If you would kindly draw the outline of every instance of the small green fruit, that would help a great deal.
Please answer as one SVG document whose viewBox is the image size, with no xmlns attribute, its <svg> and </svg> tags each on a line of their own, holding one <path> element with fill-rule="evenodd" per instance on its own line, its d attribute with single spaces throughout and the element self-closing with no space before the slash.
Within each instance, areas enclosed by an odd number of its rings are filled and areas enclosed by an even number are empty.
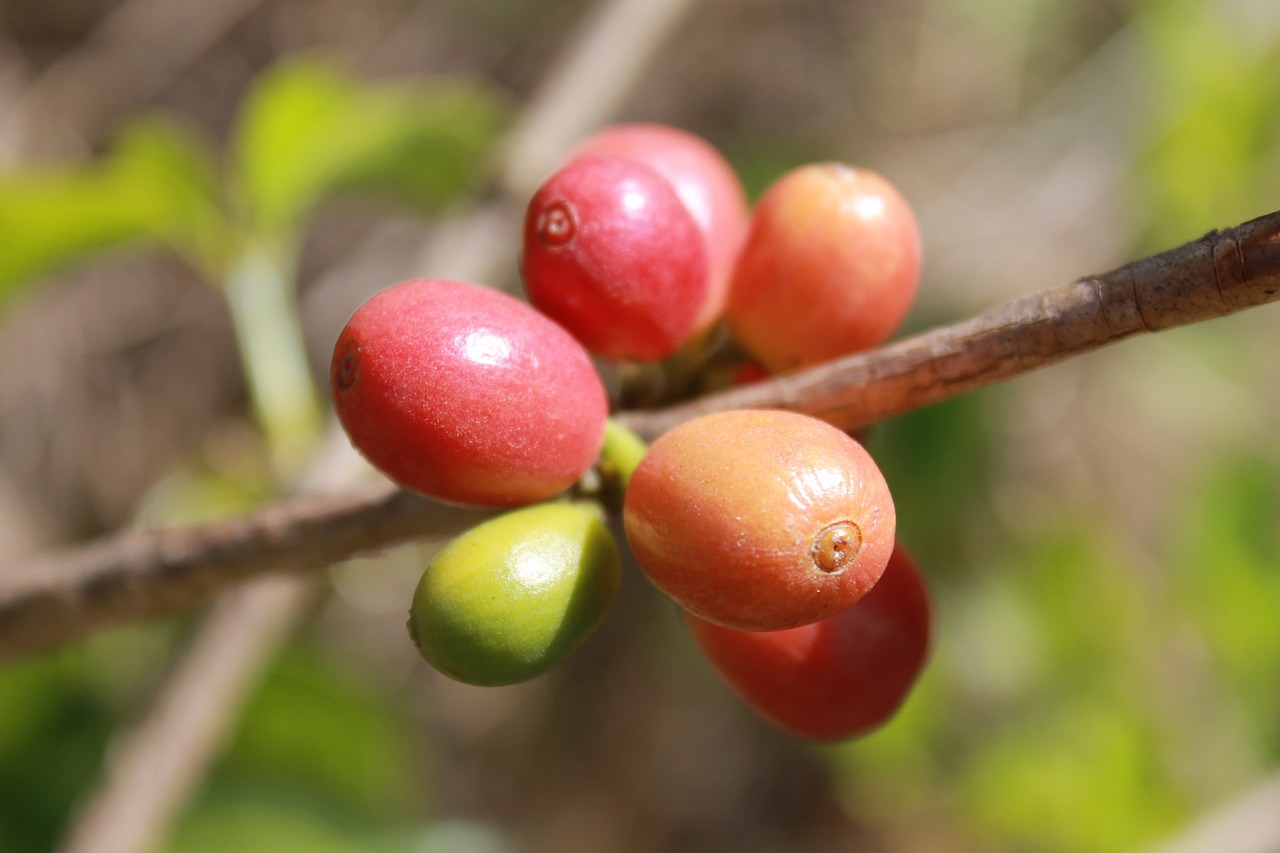
<svg viewBox="0 0 1280 853">
<path fill-rule="evenodd" d="M 546 503 L 512 511 L 477 526 L 448 544 L 428 566 L 415 592 L 408 622 L 409 633 L 424 658 L 444 675 L 469 684 L 493 686 L 517 683 L 537 676 L 566 659 L 597 628 L 617 594 L 621 573 L 619 549 L 598 508 L 586 504 Z"/>
</svg>

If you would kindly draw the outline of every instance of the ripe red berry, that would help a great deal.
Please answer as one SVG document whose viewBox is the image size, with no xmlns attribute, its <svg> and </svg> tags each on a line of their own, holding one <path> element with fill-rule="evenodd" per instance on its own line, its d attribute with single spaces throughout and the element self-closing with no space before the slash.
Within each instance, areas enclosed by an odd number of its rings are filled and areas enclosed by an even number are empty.
<svg viewBox="0 0 1280 853">
<path fill-rule="evenodd" d="M 733 167 L 716 148 L 699 136 L 681 129 L 661 124 L 621 124 L 606 127 L 587 138 L 573 151 L 572 158 L 595 155 L 619 156 L 637 160 L 651 167 L 669 181 L 703 233 L 708 252 L 708 292 L 695 324 L 695 331 L 711 326 L 723 313 L 732 268 L 747 232 L 749 209 L 745 191 Z"/>
<path fill-rule="evenodd" d="M 403 487 L 444 501 L 489 506 L 521 505 L 551 497 L 567 489 L 594 463 L 602 443 L 608 404 L 602 383 L 584 349 L 561 328 L 518 299 L 481 285 L 445 280 L 422 280 L 403 283 L 376 294 L 358 308 L 338 337 L 331 365 L 331 385 L 337 413 L 354 446 L 376 467 Z"/>
<path fill-rule="evenodd" d="M 671 355 L 688 337 L 704 301 L 707 287 L 707 252 L 701 231 L 673 188 L 660 174 L 642 163 L 631 159 L 592 156 L 576 159 L 548 179 L 535 194 L 527 210 L 524 231 L 522 266 L 525 288 L 532 303 L 571 332 L 591 352 L 609 359 L 651 361 Z"/>
<path fill-rule="evenodd" d="M 797 413 L 765 410 L 724 412 L 690 420 L 659 438 L 633 473 L 625 496 L 623 524 L 638 564 L 656 586 L 683 607 L 712 622 L 745 630 L 778 630 L 813 622 L 841 611 L 863 596 L 877 581 L 893 548 L 896 515 L 887 485 L 874 462 L 858 442 L 827 423 Z"/>
<path fill-rule="evenodd" d="M 724 628 L 687 613 L 691 633 L 720 676 L 749 707 L 782 729 L 802 738 L 830 742 L 865 734 L 889 720 L 904 702 L 925 664 L 930 647 L 931 609 L 924 579 L 910 557 L 899 546 L 874 589 L 845 611 L 816 623 L 782 631 L 748 632 Z"/>
<path fill-rule="evenodd" d="M 733 274 L 726 312 L 730 327 L 741 344 L 775 373 L 810 365 L 884 343 L 900 325 L 914 298 L 921 270 L 921 242 L 913 213 L 897 189 L 875 172 L 833 163 L 805 165 L 784 175 L 765 192 L 753 212 L 751 227 Z"/>
</svg>

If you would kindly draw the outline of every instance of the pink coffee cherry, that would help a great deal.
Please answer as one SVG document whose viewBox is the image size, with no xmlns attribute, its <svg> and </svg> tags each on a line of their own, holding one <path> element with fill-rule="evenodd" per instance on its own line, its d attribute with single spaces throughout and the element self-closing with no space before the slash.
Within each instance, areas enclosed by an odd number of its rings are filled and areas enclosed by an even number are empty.
<svg viewBox="0 0 1280 853">
<path fill-rule="evenodd" d="M 872 171 L 835 163 L 805 165 L 785 174 L 768 189 L 753 211 L 750 231 L 734 270 L 726 312 L 729 326 L 740 343 L 774 373 L 811 365 L 882 344 L 897 330 L 913 302 L 921 271 L 921 243 L 916 221 L 906 201 L 892 184 Z"/>
<path fill-rule="evenodd" d="M 655 586 L 687 610 L 718 625 L 752 631 L 779 630 L 817 621 L 847 608 L 874 586 L 888 560 L 894 544 L 896 515 L 887 484 L 873 460 L 859 443 L 828 423 L 801 414 L 771 410 L 739 410 L 706 415 L 684 423 L 658 438 L 632 474 L 625 496 L 623 518 L 626 535 L 638 564 Z"/>
<path fill-rule="evenodd" d="M 602 155 L 626 157 L 645 163 L 669 181 L 702 231 L 707 244 L 709 265 L 707 296 L 695 323 L 695 331 L 701 331 L 719 319 L 723 312 L 733 265 L 747 232 L 749 209 L 746 193 L 733 167 L 717 149 L 700 136 L 678 128 L 661 124 L 619 124 L 606 127 L 589 136 L 574 149 L 572 157 Z"/>
<path fill-rule="evenodd" d="M 607 404 L 605 389 L 586 352 L 567 332 L 523 302 L 486 286 L 450 280 L 417 280 L 397 285 L 373 295 L 356 311 L 338 337 L 331 364 L 331 386 L 337 414 L 355 447 L 378 469 L 406 489 L 449 502 L 497 507 L 532 503 L 564 492 L 595 462 L 602 443 Z"/>
<path fill-rule="evenodd" d="M 614 360 L 654 361 L 672 355 L 689 336 L 706 296 L 708 259 L 702 232 L 670 183 L 651 168 L 638 161 L 615 157 L 592 156 L 576 159 L 549 178 L 535 194 L 527 210 L 524 231 L 522 266 L 525 288 L 532 304 L 567 329 L 592 353 Z"/>
</svg>

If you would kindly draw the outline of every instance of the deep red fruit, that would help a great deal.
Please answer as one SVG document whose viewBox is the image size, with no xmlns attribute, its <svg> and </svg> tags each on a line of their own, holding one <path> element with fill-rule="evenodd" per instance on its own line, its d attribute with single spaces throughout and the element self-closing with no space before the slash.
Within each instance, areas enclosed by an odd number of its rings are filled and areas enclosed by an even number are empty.
<svg viewBox="0 0 1280 853">
<path fill-rule="evenodd" d="M 621 124 L 606 127 L 587 138 L 573 151 L 572 158 L 595 155 L 619 156 L 638 160 L 651 167 L 670 182 L 702 231 L 707 244 L 709 265 L 707 295 L 695 324 L 695 330 L 701 330 L 711 325 L 723 312 L 732 268 L 747 231 L 749 209 L 745 191 L 734 169 L 719 151 L 703 138 L 682 129 L 660 124 Z"/>
<path fill-rule="evenodd" d="M 931 608 L 924 579 L 905 550 L 898 546 L 878 583 L 866 596 L 845 611 L 814 624 L 777 632 L 746 632 L 725 628 L 687 614 L 691 633 L 720 676 L 745 703 L 770 722 L 798 737 L 820 741 L 835 741 L 867 733 L 889 720 L 904 702 L 926 662 L 930 646 Z"/>
<path fill-rule="evenodd" d="M 535 194 L 526 213 L 522 265 L 525 287 L 532 304 L 569 330 L 591 352 L 610 359 L 644 361 L 659 360 L 673 353 L 688 337 L 705 299 L 707 284 L 707 252 L 701 231 L 671 185 L 650 167 L 631 159 L 595 156 L 576 159 L 551 177 Z"/>
<path fill-rule="evenodd" d="M 878 580 L 893 549 L 896 515 L 887 485 L 873 460 L 855 440 L 825 422 L 789 411 L 728 411 L 691 420 L 658 438 L 634 472 L 626 492 L 623 514 L 626 534 L 638 564 L 655 585 L 687 610 L 718 624 L 746 630 L 779 630 L 813 622 L 841 611 L 863 596 Z"/>
<path fill-rule="evenodd" d="M 784 175 L 768 189 L 753 211 L 750 231 L 734 270 L 726 311 L 731 330 L 740 343 L 775 373 L 807 366 L 881 344 L 896 331 L 910 307 L 917 288 L 921 266 L 921 244 L 914 214 L 895 187 L 875 172 L 832 163 L 805 165 Z"/>
<path fill-rule="evenodd" d="M 376 294 L 358 308 L 338 337 L 331 365 L 331 385 L 337 413 L 354 446 L 376 467 L 403 487 L 444 501 L 487 506 L 519 505 L 549 498 L 567 489 L 595 462 L 602 442 L 608 403 L 603 385 L 586 352 L 568 333 L 521 301 L 482 285 L 446 280 L 422 280 L 403 283 Z"/>
</svg>

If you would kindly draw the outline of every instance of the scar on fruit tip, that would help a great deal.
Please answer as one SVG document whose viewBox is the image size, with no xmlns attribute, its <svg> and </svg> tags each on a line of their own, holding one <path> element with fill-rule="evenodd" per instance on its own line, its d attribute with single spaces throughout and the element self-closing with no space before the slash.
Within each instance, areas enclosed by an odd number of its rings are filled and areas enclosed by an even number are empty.
<svg viewBox="0 0 1280 853">
<path fill-rule="evenodd" d="M 841 572 L 857 557 L 863 542 L 863 536 L 857 524 L 850 520 L 843 520 L 830 524 L 815 536 L 811 550 L 811 557 L 816 568 L 824 573 L 833 574 Z"/>
<path fill-rule="evenodd" d="M 551 247 L 562 246 L 572 241 L 576 234 L 576 221 L 572 206 L 566 201 L 562 199 L 553 202 L 539 215 L 536 225 L 537 232 L 543 243 Z"/>
<path fill-rule="evenodd" d="M 350 391 L 358 381 L 361 363 L 361 351 L 358 345 L 347 350 L 340 359 L 336 375 L 336 384 L 339 391 L 344 393 Z"/>
</svg>

